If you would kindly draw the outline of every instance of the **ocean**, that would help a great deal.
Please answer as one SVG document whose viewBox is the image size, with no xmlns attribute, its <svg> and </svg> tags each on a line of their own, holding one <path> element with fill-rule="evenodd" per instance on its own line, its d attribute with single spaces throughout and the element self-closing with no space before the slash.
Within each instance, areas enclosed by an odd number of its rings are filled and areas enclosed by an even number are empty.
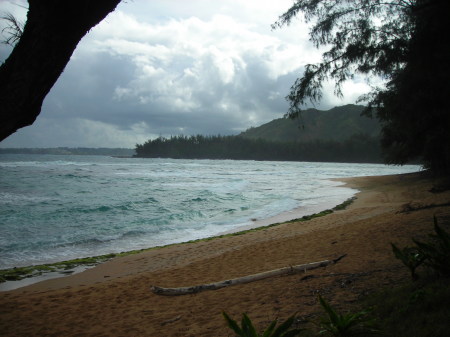
<svg viewBox="0 0 450 337">
<path fill-rule="evenodd" d="M 192 160 L 115 158 L 102 156 L 24 155 L 0 155 L 0 269 L 56 262 L 76 258 L 114 253 L 199 239 L 258 225 L 267 224 L 282 216 L 285 220 L 331 208 L 353 196 L 357 191 L 343 186 L 331 178 L 393 174 L 420 171 L 420 165 L 396 166 L 365 164 L 212 160 Z"/>
</svg>

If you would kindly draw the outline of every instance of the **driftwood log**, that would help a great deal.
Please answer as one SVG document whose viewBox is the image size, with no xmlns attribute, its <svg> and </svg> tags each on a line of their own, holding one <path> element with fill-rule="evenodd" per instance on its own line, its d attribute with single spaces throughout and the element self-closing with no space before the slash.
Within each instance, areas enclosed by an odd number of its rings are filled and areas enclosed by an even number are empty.
<svg viewBox="0 0 450 337">
<path fill-rule="evenodd" d="M 168 288 L 153 286 L 151 288 L 152 292 L 158 295 L 173 296 L 192 294 L 207 290 L 214 290 L 233 285 L 243 284 L 281 275 L 298 273 L 323 267 L 336 263 L 346 256 L 346 254 L 332 260 L 327 260 L 316 262 L 292 266 L 282 268 L 245 276 L 228 280 L 188 287 Z"/>
</svg>

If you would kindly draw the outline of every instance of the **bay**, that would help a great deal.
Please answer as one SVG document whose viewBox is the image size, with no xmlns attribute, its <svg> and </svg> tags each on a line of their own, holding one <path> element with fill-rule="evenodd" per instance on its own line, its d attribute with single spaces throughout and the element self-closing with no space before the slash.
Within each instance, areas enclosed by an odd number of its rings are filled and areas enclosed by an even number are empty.
<svg viewBox="0 0 450 337">
<path fill-rule="evenodd" d="M 244 161 L 222 160 L 192 160 L 115 158 L 102 156 L 24 155 L 0 155 L 0 269 L 61 261 L 76 258 L 113 253 L 199 239 L 264 223 L 281 214 L 293 217 L 297 217 L 333 207 L 354 195 L 358 191 L 344 187 L 331 178 L 393 174 L 420 171 L 420 165 L 394 166 L 367 164 Z"/>
</svg>

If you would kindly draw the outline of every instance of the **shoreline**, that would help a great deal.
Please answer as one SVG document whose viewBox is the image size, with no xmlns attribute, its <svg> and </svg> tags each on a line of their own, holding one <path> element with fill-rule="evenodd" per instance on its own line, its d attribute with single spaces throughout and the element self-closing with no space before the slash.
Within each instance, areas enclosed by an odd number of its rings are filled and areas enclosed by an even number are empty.
<svg viewBox="0 0 450 337">
<path fill-rule="evenodd" d="M 212 240 L 226 236 L 241 235 L 254 230 L 262 230 L 266 228 L 291 222 L 297 220 L 310 218 L 327 215 L 344 205 L 344 208 L 355 200 L 355 196 L 359 191 L 354 188 L 347 188 L 354 191 L 352 196 L 341 202 L 336 204 L 337 200 L 343 200 L 337 196 L 334 201 L 330 201 L 307 207 L 298 207 L 264 219 L 259 219 L 250 224 L 239 226 L 235 228 L 209 236 L 187 241 L 184 241 L 157 246 L 96 256 L 83 257 L 71 260 L 59 261 L 54 263 L 31 265 L 9 268 L 0 270 L 0 272 L 19 271 L 25 269 L 36 270 L 38 273 L 34 275 L 26 275 L 16 280 L 7 280 L 0 283 L 0 293 L 2 292 L 14 290 L 48 280 L 67 277 L 77 274 L 89 269 L 93 268 L 114 258 L 142 253 L 154 249 L 160 249 L 176 245 L 194 243 L 200 241 L 207 241 Z M 96 260 L 99 262 L 90 262 L 84 263 L 83 260 Z M 335 181 L 340 181 L 341 178 L 336 178 Z M 338 187 L 344 187 L 342 186 L 334 186 L 331 188 Z M 46 266 L 53 270 L 47 270 Z M 110 255 L 113 257 L 104 258 Z M 73 267 L 66 267 L 73 264 Z M 80 262 L 75 261 L 80 260 Z"/>
<path fill-rule="evenodd" d="M 2 264 L 1 270 L 21 269 L 33 266 L 53 265 L 63 262 L 112 254 L 120 255 L 125 252 L 141 250 L 192 241 L 236 232 L 243 231 L 257 227 L 261 227 L 276 223 L 288 221 L 306 215 L 313 214 L 332 207 L 355 195 L 356 191 L 349 188 L 342 188 L 342 185 L 335 185 L 331 184 L 327 187 L 330 191 L 337 190 L 338 192 L 331 192 L 331 196 L 320 199 L 309 199 L 308 196 L 295 199 L 301 205 L 287 211 L 283 206 L 272 207 L 270 203 L 261 211 L 254 212 L 237 219 L 221 219 L 216 225 L 214 222 L 208 223 L 206 220 L 204 227 L 189 231 L 185 230 L 182 225 L 181 231 L 182 233 L 173 238 L 166 236 L 159 240 L 155 240 L 151 238 L 141 242 L 126 242 L 126 244 L 119 242 L 119 246 L 109 245 L 101 245 L 99 250 L 96 245 L 87 246 L 77 249 L 78 245 L 74 244 L 74 253 L 68 254 L 59 254 L 58 250 L 55 254 L 41 254 L 36 258 L 32 255 L 24 255 L 17 259 L 13 255 L 6 257 Z M 334 179 L 327 178 L 321 180 L 332 182 Z M 20 251 L 16 253 L 20 256 Z M 69 249 L 72 245 L 68 244 Z M 114 242 L 114 238 L 110 241 Z M 344 190 L 339 192 L 339 189 Z"/>
<path fill-rule="evenodd" d="M 330 187 L 331 189 L 338 188 L 345 188 L 353 191 L 348 193 L 351 196 L 344 197 L 336 196 L 328 200 L 324 203 L 319 203 L 314 205 L 300 206 L 290 210 L 282 212 L 279 214 L 262 219 L 257 219 L 250 224 L 239 226 L 230 230 L 222 232 L 214 236 L 219 236 L 225 234 L 230 234 L 255 229 L 262 227 L 289 222 L 306 216 L 310 216 L 316 214 L 329 210 L 333 210 L 340 205 L 345 204 L 348 200 L 356 198 L 355 196 L 360 192 L 358 189 L 344 186 L 347 184 L 340 180 L 346 178 L 333 178 L 324 180 L 341 182 L 344 184 Z"/>
<path fill-rule="evenodd" d="M 328 210 L 331 213 L 342 205 L 346 205 L 350 200 L 350 203 L 357 199 L 357 195 L 361 192 L 358 184 L 351 183 L 356 179 L 367 178 L 364 176 L 360 177 L 346 177 L 325 179 L 328 180 L 343 183 L 330 188 L 343 187 L 353 191 L 352 197 L 338 203 L 328 201 L 326 204 L 320 204 L 308 207 L 304 210 L 301 206 L 264 219 L 259 219 L 250 224 L 239 226 L 230 230 L 224 231 L 213 235 L 191 240 L 165 244 L 163 245 L 124 251 L 115 253 L 77 258 L 72 260 L 60 261 L 52 263 L 32 265 L 11 268 L 0 270 L 3 271 L 12 271 L 16 269 L 38 269 L 43 266 L 57 267 L 53 270 L 43 271 L 33 276 L 26 276 L 17 280 L 8 280 L 4 282 L 0 282 L 0 293 L 18 289 L 49 280 L 69 277 L 90 269 L 97 267 L 101 264 L 116 258 L 143 253 L 156 249 L 162 249 L 173 246 L 213 240 L 227 236 L 242 235 L 252 231 L 259 230 L 288 223 L 305 218 L 328 215 Z M 421 174 L 422 170 L 418 172 L 401 174 L 398 176 L 403 176 Z M 78 260 L 97 260 L 93 262 L 73 262 Z M 389 177 L 389 175 L 373 176 L 374 177 Z M 73 264 L 72 268 L 66 266 Z M 337 196 L 336 199 L 343 200 Z"/>
<path fill-rule="evenodd" d="M 254 225 L 251 219 L 262 219 L 300 205 L 307 206 L 324 201 L 327 195 L 345 194 L 346 189 L 334 188 L 336 183 L 324 181 L 337 176 L 349 176 L 361 174 L 379 174 L 387 172 L 417 170 L 417 166 L 398 168 L 383 165 L 312 163 L 262 163 L 227 161 L 203 164 L 196 161 L 152 161 L 130 166 L 128 162 L 117 162 L 102 158 L 77 160 L 75 156 L 64 161 L 44 160 L 35 163 L 31 157 L 18 164 L 13 160 L 6 163 L 7 167 L 17 167 L 18 174 L 25 179 L 28 170 L 37 165 L 41 168 L 26 190 L 13 190 L 3 195 L 2 210 L 6 211 L 2 217 L 6 225 L 4 235 L 7 241 L 3 243 L 4 253 L 0 269 L 50 263 L 88 256 L 95 256 L 175 243 L 216 235 L 244 225 Z M 50 169 L 63 173 L 54 177 L 43 173 Z M 17 169 L 7 169 L 5 179 L 15 179 L 7 175 Z M 111 190 L 105 190 L 102 184 L 111 182 Z M 61 194 L 58 186 L 65 186 L 67 190 Z M 40 190 L 44 179 L 48 188 Z M 168 188 L 159 188 L 161 182 Z M 266 223 L 281 221 L 277 219 Z"/>
<path fill-rule="evenodd" d="M 421 173 L 403 175 L 350 178 L 341 179 L 349 186 L 360 190 L 354 203 L 344 210 L 303 222 L 294 222 L 248 232 L 242 235 L 226 236 L 212 240 L 175 245 L 114 259 L 81 273 L 67 277 L 45 281 L 19 289 L 0 293 L 2 332 L 4 336 L 42 336 L 47 335 L 74 336 L 160 336 L 162 330 L 167 337 L 192 336 L 201 337 L 212 336 L 224 337 L 230 334 L 221 314 L 225 310 L 233 319 L 247 312 L 258 329 L 277 317 L 284 320 L 295 312 L 302 318 L 315 318 L 320 310 L 315 296 L 319 293 L 339 309 L 350 309 L 360 299 L 384 287 L 390 288 L 410 279 L 409 271 L 392 255 L 391 242 L 403 247 L 411 244 L 411 238 L 426 239 L 433 230 L 433 215 L 437 216 L 440 225 L 448 230 L 450 226 L 450 206 L 444 204 L 450 200 L 450 189 L 437 193 L 431 192 L 436 182 Z M 291 274 L 192 295 L 169 297 L 154 295 L 149 286 L 178 287 L 211 283 L 289 266 L 335 258 L 344 254 L 348 254 L 340 263 L 302 274 Z"/>
</svg>

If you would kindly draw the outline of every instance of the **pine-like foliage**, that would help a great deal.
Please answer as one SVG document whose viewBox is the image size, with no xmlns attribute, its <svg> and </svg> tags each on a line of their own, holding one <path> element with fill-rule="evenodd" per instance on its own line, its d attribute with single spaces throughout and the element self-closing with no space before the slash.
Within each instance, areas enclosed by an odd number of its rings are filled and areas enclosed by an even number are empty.
<svg viewBox="0 0 450 337">
<path fill-rule="evenodd" d="M 311 22 L 310 39 L 316 47 L 328 47 L 320 63 L 307 65 L 303 76 L 294 83 L 287 98 L 291 105 L 287 114 L 290 118 L 297 116 L 307 101 L 318 102 L 322 97 L 322 84 L 329 79 L 335 80 L 335 95 L 342 96 L 342 84 L 356 75 L 381 78 L 385 81 L 381 87 L 373 87 L 372 91 L 360 98 L 360 102 L 368 102 L 367 114 L 375 113 L 382 123 L 382 143 L 385 153 L 385 158 L 388 163 L 403 164 L 418 157 L 428 167 L 439 173 L 450 174 L 450 105 L 448 101 L 450 90 L 450 62 L 450 37 L 448 23 L 448 15 L 450 11 L 450 1 L 446 0 L 296 0 L 293 6 L 274 23 L 274 28 L 288 24 L 302 12 L 306 21 Z"/>
</svg>

